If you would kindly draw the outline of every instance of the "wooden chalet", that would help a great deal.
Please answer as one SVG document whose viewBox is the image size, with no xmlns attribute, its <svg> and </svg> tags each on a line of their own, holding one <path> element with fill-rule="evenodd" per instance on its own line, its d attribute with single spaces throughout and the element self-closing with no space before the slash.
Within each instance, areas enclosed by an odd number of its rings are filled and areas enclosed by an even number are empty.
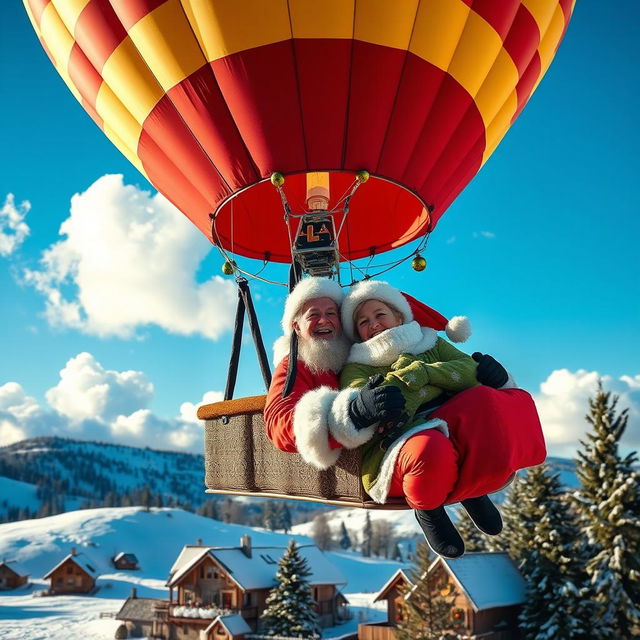
<svg viewBox="0 0 640 640">
<path fill-rule="evenodd" d="M 137 558 L 134 553 L 130 553 L 120 552 L 112 558 L 112 563 L 116 569 L 123 570 L 135 570 L 139 569 L 139 563 Z"/>
<path fill-rule="evenodd" d="M 26 584 L 28 580 L 28 573 L 18 566 L 16 563 L 3 560 L 0 563 L 0 590 L 9 590 L 18 588 Z"/>
<path fill-rule="evenodd" d="M 200 640 L 242 640 L 247 633 L 251 633 L 251 629 L 244 619 L 238 614 L 218 616 L 208 627 L 200 632 Z"/>
<path fill-rule="evenodd" d="M 91 593 L 95 588 L 96 580 L 98 575 L 96 570 L 96 566 L 84 553 L 77 553 L 73 548 L 71 552 L 45 575 L 44 579 L 50 579 L 51 583 L 50 589 L 50 593 L 55 594 L 78 593 Z"/>
<path fill-rule="evenodd" d="M 170 589 L 169 610 L 169 624 L 180 629 L 177 638 L 200 640 L 200 631 L 206 632 L 215 620 L 220 616 L 216 629 L 220 629 L 220 638 L 227 622 L 230 628 L 237 629 L 228 616 L 235 614 L 245 621 L 251 632 L 260 632 L 260 615 L 264 609 L 268 593 L 276 584 L 275 578 L 279 561 L 286 547 L 252 547 L 250 536 L 241 536 L 240 547 L 185 546 L 171 569 L 167 585 Z M 345 598 L 338 591 L 338 586 L 346 583 L 341 573 L 314 544 L 298 547 L 299 552 L 306 560 L 311 572 L 309 580 L 320 622 L 323 627 L 333 626 L 346 618 Z"/>
<path fill-rule="evenodd" d="M 168 601 L 163 599 L 145 598 L 138 598 L 135 587 L 130 595 L 114 618 L 123 622 L 127 629 L 127 637 L 171 638 L 168 622 Z"/>
<path fill-rule="evenodd" d="M 522 636 L 518 626 L 518 616 L 525 599 L 525 582 L 508 555 L 502 552 L 468 553 L 457 559 L 438 558 L 431 564 L 424 578 L 437 585 L 436 594 L 452 601 L 450 631 L 463 635 L 470 640 L 521 640 Z M 399 569 L 381 589 L 374 601 L 388 600 L 388 619 L 386 623 L 359 625 L 358 640 L 395 640 L 397 624 L 402 615 L 403 600 L 411 595 L 403 596 L 403 588 L 414 587 L 406 573 Z"/>
</svg>

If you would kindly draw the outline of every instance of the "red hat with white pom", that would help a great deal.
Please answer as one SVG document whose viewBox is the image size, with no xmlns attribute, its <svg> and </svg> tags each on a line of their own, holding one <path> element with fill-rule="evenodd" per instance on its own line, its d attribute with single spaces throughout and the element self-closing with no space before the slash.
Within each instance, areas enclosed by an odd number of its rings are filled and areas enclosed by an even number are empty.
<svg viewBox="0 0 640 640">
<path fill-rule="evenodd" d="M 379 300 L 391 306 L 401 314 L 405 325 L 415 320 L 420 326 L 431 328 L 437 331 L 445 331 L 447 336 L 451 341 L 457 343 L 464 342 L 471 336 L 471 324 L 466 316 L 455 316 L 449 320 L 438 312 L 409 295 L 402 292 L 383 281 L 365 280 L 354 285 L 342 303 L 341 311 L 343 331 L 352 341 L 358 341 L 358 336 L 355 330 L 354 314 L 359 306 L 364 302 L 371 299 Z"/>
</svg>

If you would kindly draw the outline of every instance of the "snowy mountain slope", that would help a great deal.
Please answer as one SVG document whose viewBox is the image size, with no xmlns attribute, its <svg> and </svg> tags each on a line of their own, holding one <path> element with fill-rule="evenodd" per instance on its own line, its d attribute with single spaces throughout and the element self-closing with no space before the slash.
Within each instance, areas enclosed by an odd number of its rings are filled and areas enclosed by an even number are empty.
<svg viewBox="0 0 640 640">
<path fill-rule="evenodd" d="M 0 557 L 18 562 L 30 575 L 31 584 L 28 588 L 2 593 L 0 597 L 0 637 L 9 640 L 34 640 L 42 638 L 77 640 L 112 638 L 117 624 L 113 619 L 99 619 L 100 612 L 117 612 L 134 587 L 140 597 L 167 598 L 168 594 L 165 584 L 171 566 L 184 544 L 196 544 L 199 537 L 206 546 L 238 546 L 241 535 L 249 533 L 253 546 L 268 545 L 286 546 L 291 536 L 304 545 L 312 542 L 304 536 L 294 536 L 220 522 L 177 509 L 152 509 L 148 512 L 137 507 L 82 510 L 34 520 L 0 524 Z M 395 562 L 366 559 L 350 553 L 327 553 L 349 581 L 343 591 L 358 606 L 353 624 L 363 615 L 370 620 L 384 619 L 384 606 L 371 606 L 371 595 L 359 594 L 363 591 L 376 592 L 398 568 L 407 566 Z M 41 578 L 73 548 L 86 555 L 100 574 L 97 583 L 100 590 L 93 596 L 32 597 L 32 593 L 42 590 L 49 585 Z M 118 551 L 134 552 L 140 561 L 140 570 L 128 572 L 115 570 L 108 559 Z M 347 630 L 342 624 L 336 635 Z"/>
<path fill-rule="evenodd" d="M 170 498 L 196 506 L 202 504 L 207 497 L 204 491 L 204 458 L 198 455 L 138 448 L 97 442 L 79 441 L 54 437 L 31 439 L 0 448 L 0 477 L 40 487 L 40 492 L 52 494 L 64 502 L 64 510 L 77 509 L 81 502 L 94 501 L 101 502 L 111 494 L 117 496 L 148 486 L 152 494 L 162 494 L 165 501 Z M 3 492 L 0 502 L 0 515 L 11 507 L 23 508 L 22 498 L 26 497 L 23 492 Z M 40 501 L 34 506 L 37 512 Z"/>
</svg>

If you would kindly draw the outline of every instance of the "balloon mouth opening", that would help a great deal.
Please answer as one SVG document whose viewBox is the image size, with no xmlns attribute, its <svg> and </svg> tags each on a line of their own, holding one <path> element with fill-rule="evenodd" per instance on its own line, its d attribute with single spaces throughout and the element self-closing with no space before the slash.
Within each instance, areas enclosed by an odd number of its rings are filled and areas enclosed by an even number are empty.
<svg viewBox="0 0 640 640">
<path fill-rule="evenodd" d="M 327 210 L 332 213 L 336 230 L 340 261 L 367 258 L 400 247 L 430 232 L 435 225 L 432 209 L 417 194 L 405 186 L 381 176 L 370 175 L 348 202 L 348 214 L 343 214 L 344 198 L 357 180 L 355 172 L 326 171 L 328 195 Z M 269 176 L 235 193 L 220 203 L 212 215 L 212 242 L 226 251 L 249 258 L 287 263 L 291 262 L 292 243 L 298 230 L 300 215 L 310 211 L 310 206 L 322 202 L 327 193 L 316 188 L 310 193 L 315 200 L 309 201 L 309 172 L 286 174 L 282 186 L 292 214 L 285 223 L 285 211 L 278 189 Z"/>
</svg>

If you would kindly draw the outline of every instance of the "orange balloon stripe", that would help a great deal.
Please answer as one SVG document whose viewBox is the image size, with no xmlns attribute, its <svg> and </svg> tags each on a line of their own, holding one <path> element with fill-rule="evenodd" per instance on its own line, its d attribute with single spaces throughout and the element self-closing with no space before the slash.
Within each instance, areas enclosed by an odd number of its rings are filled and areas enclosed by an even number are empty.
<svg viewBox="0 0 640 640">
<path fill-rule="evenodd" d="M 77 41 L 72 50 L 68 65 L 68 70 L 71 80 L 81 94 L 83 100 L 95 110 L 97 96 L 103 80 L 80 47 Z M 101 123 L 103 118 L 100 118 Z"/>
<path fill-rule="evenodd" d="M 520 0 L 476 0 L 470 4 L 473 11 L 479 15 L 490 24 L 499 35 L 504 42 L 512 27 L 512 24 L 520 6 Z"/>
<path fill-rule="evenodd" d="M 120 21 L 107 0 L 91 0 L 81 13 L 73 29 L 75 38 L 79 46 L 98 72 L 102 72 L 105 63 L 121 43 L 127 36 L 127 31 Z"/>
<path fill-rule="evenodd" d="M 25 0 L 27 3 L 37 27 L 39 28 L 43 12 L 49 3 L 50 4 L 51 0 Z"/>
<path fill-rule="evenodd" d="M 196 133 L 197 140 L 203 151 L 215 166 L 225 182 L 235 190 L 258 180 L 259 174 L 230 114 L 226 103 L 217 84 L 211 65 L 206 65 L 169 91 L 167 96 L 183 119 L 186 127 Z"/>
<path fill-rule="evenodd" d="M 167 2 L 167 0 L 109 0 L 109 1 L 122 24 L 127 31 L 132 27 L 140 20 L 158 7 Z"/>
<path fill-rule="evenodd" d="M 540 34 L 539 27 L 533 16 L 524 5 L 520 5 L 512 25 L 506 38 L 504 44 L 505 50 L 508 52 L 517 68 L 520 78 L 524 74 L 537 50 L 540 40 Z"/>
</svg>

